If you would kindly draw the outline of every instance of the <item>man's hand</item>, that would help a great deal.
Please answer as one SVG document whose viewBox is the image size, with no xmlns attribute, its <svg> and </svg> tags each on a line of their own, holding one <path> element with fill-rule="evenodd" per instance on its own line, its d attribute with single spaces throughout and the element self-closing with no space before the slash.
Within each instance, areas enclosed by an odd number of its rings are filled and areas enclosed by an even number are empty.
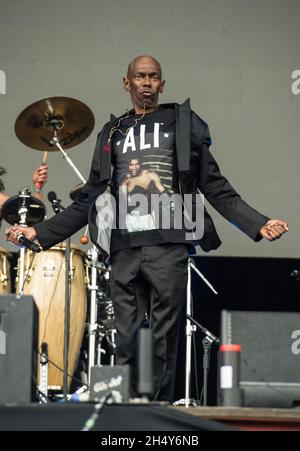
<svg viewBox="0 0 300 451">
<path fill-rule="evenodd" d="M 43 164 L 35 170 L 32 178 L 32 182 L 35 187 L 43 186 L 47 181 L 48 173 L 48 168 L 46 164 Z"/>
<path fill-rule="evenodd" d="M 285 233 L 288 231 L 288 223 L 285 221 L 275 219 L 271 219 L 261 228 L 259 232 L 262 237 L 267 239 L 267 240 L 271 241 L 275 240 L 279 238 Z"/>
<path fill-rule="evenodd" d="M 12 226 L 7 228 L 5 234 L 6 232 L 7 241 L 17 245 L 19 244 L 18 239 L 19 235 L 23 235 L 29 240 L 33 241 L 35 240 L 37 235 L 36 231 L 34 227 L 33 227 Z"/>
</svg>

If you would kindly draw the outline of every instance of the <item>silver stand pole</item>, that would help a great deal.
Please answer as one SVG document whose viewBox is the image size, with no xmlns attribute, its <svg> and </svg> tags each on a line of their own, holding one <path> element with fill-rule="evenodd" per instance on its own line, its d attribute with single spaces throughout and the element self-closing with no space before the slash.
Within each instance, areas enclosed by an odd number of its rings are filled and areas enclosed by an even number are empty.
<svg viewBox="0 0 300 451">
<path fill-rule="evenodd" d="M 191 271 L 190 258 L 188 264 L 188 273 L 187 288 L 186 317 L 187 318 L 186 325 L 186 359 L 185 382 L 185 407 L 187 408 L 190 403 L 190 391 L 191 369 L 191 353 L 192 337 L 192 333 L 195 329 L 195 326 L 191 324 L 190 319 L 189 321 L 188 316 L 191 316 Z"/>
<path fill-rule="evenodd" d="M 190 258 L 189 260 L 189 264 L 190 266 L 206 284 L 213 292 L 213 293 L 217 295 L 218 293 L 214 288 L 212 285 L 204 276 L 198 269 L 195 265 L 193 259 Z"/>
<path fill-rule="evenodd" d="M 25 247 L 21 247 L 20 250 L 20 265 L 19 275 L 18 292 L 18 296 L 21 296 L 23 292 L 23 288 L 25 277 Z"/>
<path fill-rule="evenodd" d="M 188 273 L 187 296 L 187 309 L 186 344 L 186 380 L 185 403 L 186 409 L 191 404 L 195 404 L 195 401 L 191 400 L 190 395 L 191 368 L 191 353 L 192 339 L 192 335 L 196 330 L 196 326 L 191 324 L 189 317 L 191 317 L 191 305 L 192 300 L 191 287 L 191 270 L 193 269 L 215 294 L 218 294 L 212 285 L 196 267 L 192 258 L 189 258 L 188 265 Z"/>
<path fill-rule="evenodd" d="M 19 198 L 23 200 L 19 208 L 18 212 L 20 219 L 20 221 L 19 225 L 23 227 L 26 227 L 27 223 L 27 217 L 28 209 L 26 203 L 26 199 L 29 199 L 31 194 L 29 188 L 25 188 L 20 192 L 19 193 Z M 18 296 L 21 296 L 24 288 L 25 274 L 25 247 L 22 246 L 20 249 L 20 256 L 19 275 L 18 292 Z"/>
<path fill-rule="evenodd" d="M 47 343 L 42 343 L 42 347 L 40 359 L 40 375 L 39 386 L 39 390 L 47 399 L 48 395 L 48 347 Z"/>
<path fill-rule="evenodd" d="M 51 141 L 51 144 L 54 144 L 60 150 L 63 155 L 64 158 L 78 176 L 84 184 L 85 182 L 86 184 L 86 180 L 82 175 L 78 169 L 72 161 L 68 155 L 64 150 L 60 144 L 57 136 L 57 132 L 55 129 L 54 132 L 55 135 Z"/>
<path fill-rule="evenodd" d="M 90 291 L 90 310 L 89 333 L 89 344 L 88 367 L 88 384 L 90 384 L 91 372 L 91 368 L 95 366 L 96 340 L 97 330 L 98 326 L 97 321 L 97 292 L 98 288 L 97 281 L 97 272 L 98 254 L 97 250 L 94 245 L 93 248 L 88 251 L 88 255 L 91 261 L 91 277 L 90 284 L 88 288 Z"/>
<path fill-rule="evenodd" d="M 115 359 L 116 341 L 116 329 L 112 329 L 111 332 L 111 346 L 112 352 L 110 358 L 110 366 L 114 366 L 115 364 Z"/>
<path fill-rule="evenodd" d="M 190 398 L 191 372 L 191 361 L 192 339 L 192 334 L 196 331 L 197 327 L 191 323 L 192 298 L 191 285 L 191 273 L 193 269 L 209 287 L 215 294 L 219 294 L 217 292 L 207 279 L 204 276 L 196 267 L 192 258 L 189 258 L 188 263 L 188 277 L 187 281 L 186 304 L 186 357 L 185 380 L 185 398 L 175 402 L 174 405 L 180 405 L 184 404 L 187 409 L 191 405 L 196 406 L 197 402 Z"/>
</svg>

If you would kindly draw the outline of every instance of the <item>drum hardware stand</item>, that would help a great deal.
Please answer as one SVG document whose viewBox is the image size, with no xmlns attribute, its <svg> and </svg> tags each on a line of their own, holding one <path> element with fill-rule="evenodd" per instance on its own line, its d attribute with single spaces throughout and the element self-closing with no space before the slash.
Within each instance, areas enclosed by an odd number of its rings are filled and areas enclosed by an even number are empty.
<svg viewBox="0 0 300 451">
<path fill-rule="evenodd" d="M 59 149 L 62 154 L 64 158 L 70 166 L 78 176 L 83 183 L 86 183 L 86 181 L 67 153 L 64 150 L 60 144 L 58 139 L 57 130 L 62 127 L 63 124 L 61 123 L 62 119 L 60 119 L 57 117 L 52 117 L 49 119 L 47 119 L 47 125 L 52 131 L 53 129 L 54 136 L 50 141 L 50 145 L 54 145 Z"/>
<path fill-rule="evenodd" d="M 65 266 L 65 324 L 64 331 L 65 329 L 64 340 L 64 388 L 63 392 L 65 401 L 67 401 L 68 391 L 68 362 L 69 350 L 70 328 L 70 313 L 71 291 L 71 283 L 70 285 L 71 277 L 71 267 L 70 263 L 71 249 L 71 240 L 69 236 L 66 240 Z"/>
<path fill-rule="evenodd" d="M 66 402 L 68 398 L 68 362 L 69 350 L 70 328 L 70 313 L 71 291 L 71 284 L 70 284 L 72 273 L 71 262 L 71 241 L 70 237 L 66 239 L 65 265 L 65 311 L 64 334 L 64 366 L 63 389 L 63 397 Z M 55 214 L 59 214 L 61 210 L 65 210 L 66 208 L 62 206 L 59 201 L 53 208 Z"/>
<path fill-rule="evenodd" d="M 190 398 L 191 368 L 191 357 L 192 335 L 196 330 L 198 326 L 207 335 L 203 341 L 204 352 L 203 363 L 205 378 L 205 384 L 207 384 L 208 364 L 208 357 L 211 344 L 218 339 L 206 329 L 204 328 L 191 317 L 192 305 L 191 276 L 191 271 L 194 270 L 196 274 L 200 277 L 215 294 L 219 294 L 217 292 L 211 284 L 198 269 L 195 265 L 193 258 L 189 258 L 188 263 L 188 273 L 186 303 L 186 356 L 185 379 L 185 398 L 175 402 L 174 405 L 180 405 L 184 404 L 187 409 L 190 405 L 195 406 L 199 405 L 195 400 Z M 207 403 L 207 385 L 203 387 L 205 388 L 204 399 Z"/>
<path fill-rule="evenodd" d="M 111 333 L 111 337 L 108 341 L 108 338 L 107 338 L 109 346 L 110 346 L 112 350 L 110 358 L 110 366 L 114 366 L 115 364 L 116 346 L 116 329 L 113 329 L 109 332 Z"/>
<path fill-rule="evenodd" d="M 29 198 L 31 194 L 29 188 L 23 188 L 19 193 L 19 198 L 21 199 L 21 203 L 18 212 L 20 219 L 19 225 L 23 227 L 26 227 L 27 223 L 27 217 L 28 209 L 26 204 L 26 200 Z M 20 252 L 20 260 L 19 279 L 18 296 L 21 296 L 23 292 L 25 279 L 25 247 L 21 245 Z"/>
<path fill-rule="evenodd" d="M 114 366 L 115 362 L 115 338 L 116 330 L 98 323 L 98 304 L 99 300 L 98 298 L 101 293 L 98 283 L 98 269 L 103 269 L 103 264 L 98 261 L 98 251 L 94 245 L 93 248 L 88 251 L 88 256 L 87 267 L 92 269 L 90 277 L 87 276 L 88 284 L 88 289 L 90 293 L 90 315 L 88 327 L 89 346 L 88 359 L 88 382 L 90 385 L 91 369 L 93 366 L 102 366 L 101 359 L 102 355 L 106 353 L 100 344 L 105 337 L 108 344 L 113 351 L 110 356 L 110 366 Z M 105 296 L 103 293 L 103 297 L 105 300 Z"/>
<path fill-rule="evenodd" d="M 101 359 L 101 355 L 106 355 L 106 351 L 102 347 L 102 341 L 105 337 L 110 350 L 110 361 L 109 365 L 114 367 L 115 363 L 116 343 L 115 334 L 116 336 L 116 329 L 108 329 L 107 331 L 105 327 L 103 327 L 104 331 L 102 332 L 97 332 L 100 337 L 100 339 L 97 348 L 97 366 L 102 366 Z M 101 329 L 101 326 L 98 326 L 98 330 Z M 109 336 L 110 333 L 110 338 Z"/>
<path fill-rule="evenodd" d="M 37 399 L 38 399 L 40 404 L 48 404 L 49 400 L 40 390 L 37 390 L 36 397 L 37 395 Z"/>
<path fill-rule="evenodd" d="M 39 389 L 39 393 L 43 395 L 47 400 L 48 396 L 48 347 L 47 343 L 42 343 L 41 347 L 40 366 L 40 372 Z M 44 402 L 43 400 L 40 402 Z"/>
<path fill-rule="evenodd" d="M 100 336 L 100 340 L 98 341 L 97 348 L 97 365 L 98 367 L 102 366 L 101 359 L 102 355 L 106 355 L 106 350 L 102 348 L 102 341 L 105 336 L 106 335 L 100 332 L 98 335 Z"/>
<path fill-rule="evenodd" d="M 5 256 L 3 256 L 1 257 L 2 261 L 0 272 L 0 283 L 4 288 L 8 286 L 9 279 L 8 274 L 6 260 Z"/>
<path fill-rule="evenodd" d="M 98 327 L 100 332 L 101 340 L 106 337 L 106 341 L 109 348 L 110 364 L 109 362 L 110 367 L 115 365 L 116 343 L 116 329 L 114 323 L 112 324 L 108 321 L 114 317 L 114 313 L 112 303 L 110 305 L 106 304 L 105 311 L 105 315 L 107 316 L 108 324 L 104 323 L 100 317 L 100 323 Z M 107 292 L 100 292 L 98 293 L 104 301 L 107 299 Z M 104 276 L 104 278 L 108 283 L 109 277 L 109 272 L 107 271 Z M 101 344 L 100 345 L 98 357 L 98 362 L 101 358 L 101 349 L 102 351 Z M 100 302 L 101 305 L 101 299 Z"/>
<path fill-rule="evenodd" d="M 91 269 L 91 279 L 88 288 L 90 292 L 90 308 L 89 331 L 88 333 L 89 337 L 89 344 L 88 367 L 88 383 L 90 386 L 91 368 L 95 366 L 96 339 L 97 331 L 98 327 L 97 320 L 97 292 L 98 288 L 97 281 L 97 273 L 98 254 L 97 250 L 94 245 L 93 248 L 88 251 L 88 257 L 91 263 L 90 265 Z"/>
</svg>

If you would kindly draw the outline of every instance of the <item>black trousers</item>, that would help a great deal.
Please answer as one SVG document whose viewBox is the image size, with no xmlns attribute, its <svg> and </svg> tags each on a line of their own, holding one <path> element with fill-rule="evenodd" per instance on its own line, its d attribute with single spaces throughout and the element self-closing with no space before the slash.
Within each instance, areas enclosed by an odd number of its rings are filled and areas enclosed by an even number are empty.
<svg viewBox="0 0 300 451">
<path fill-rule="evenodd" d="M 111 259 L 111 293 L 115 314 L 117 334 L 117 364 L 129 364 L 132 370 L 131 374 L 132 382 L 132 395 L 136 395 L 137 373 L 137 333 L 144 321 L 146 310 L 150 303 L 150 325 L 153 335 L 153 347 L 154 353 L 153 368 L 154 388 L 153 399 L 160 400 L 173 401 L 175 380 L 178 342 L 181 314 L 185 306 L 186 296 L 188 252 L 186 244 L 165 244 L 148 247 L 142 247 L 123 250 L 113 253 Z"/>
</svg>

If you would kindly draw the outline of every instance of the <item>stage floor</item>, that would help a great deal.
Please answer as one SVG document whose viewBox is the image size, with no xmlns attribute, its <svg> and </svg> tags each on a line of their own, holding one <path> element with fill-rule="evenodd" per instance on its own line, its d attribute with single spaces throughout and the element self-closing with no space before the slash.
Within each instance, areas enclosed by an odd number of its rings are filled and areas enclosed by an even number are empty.
<svg viewBox="0 0 300 451">
<path fill-rule="evenodd" d="M 282 430 L 296 430 L 300 431 L 300 408 L 288 409 L 256 408 L 217 407 L 192 407 L 186 408 L 181 406 L 176 408 L 183 412 L 187 412 L 188 414 L 202 419 L 218 421 L 232 426 L 241 430 Z"/>
<path fill-rule="evenodd" d="M 208 431 L 235 430 L 253 431 L 258 430 L 300 430 L 300 409 L 233 408 L 213 407 L 178 407 L 168 406 L 156 403 L 134 404 L 120 404 L 106 405 L 100 413 L 93 430 L 98 431 Z M 95 405 L 91 403 L 52 403 L 47 405 L 34 404 L 21 406 L 0 406 L 0 431 L 80 431 L 93 412 Z"/>
</svg>

